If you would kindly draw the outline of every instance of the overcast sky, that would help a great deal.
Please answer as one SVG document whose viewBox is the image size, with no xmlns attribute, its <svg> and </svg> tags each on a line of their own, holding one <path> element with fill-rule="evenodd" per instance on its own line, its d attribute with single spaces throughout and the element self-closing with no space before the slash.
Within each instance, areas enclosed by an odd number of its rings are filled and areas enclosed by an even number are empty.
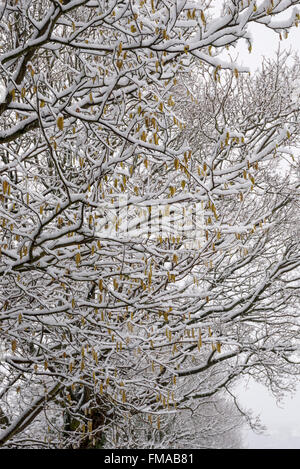
<svg viewBox="0 0 300 469">
<path fill-rule="evenodd" d="M 246 448 L 253 449 L 259 448 L 264 449 L 300 449 L 300 385 L 293 395 L 289 394 L 280 402 L 276 404 L 276 400 L 263 385 L 251 381 L 247 387 L 241 384 L 238 391 L 240 402 L 244 407 L 253 411 L 253 416 L 260 415 L 260 421 L 268 429 L 262 434 L 255 434 L 251 429 L 245 428 L 244 433 L 244 445 Z"/>
<path fill-rule="evenodd" d="M 244 444 L 246 448 L 253 449 L 259 448 L 266 449 L 300 449 L 300 383 L 293 397 L 289 395 L 278 406 L 275 399 L 264 386 L 251 382 L 247 389 L 241 385 L 239 389 L 240 400 L 247 408 L 252 409 L 255 415 L 260 415 L 261 421 L 267 428 L 265 434 L 257 435 L 250 430 L 245 430 L 244 435 Z M 300 28 L 294 27 L 291 31 L 288 38 L 280 41 L 276 33 L 265 28 L 260 25 L 250 26 L 254 41 L 251 55 L 249 54 L 246 44 L 240 44 L 237 48 L 240 57 L 239 62 L 242 65 L 249 66 L 252 73 L 261 66 L 263 57 L 274 57 L 280 43 L 281 50 L 291 50 L 300 54 Z"/>
<path fill-rule="evenodd" d="M 249 28 L 253 35 L 252 53 L 248 53 L 248 46 L 245 41 L 240 41 L 236 49 L 239 54 L 240 59 L 238 62 L 243 65 L 248 66 L 253 73 L 256 69 L 260 67 L 264 56 L 269 58 L 274 57 L 279 46 L 281 50 L 297 52 L 300 57 L 300 27 L 296 28 L 297 27 L 292 28 L 287 39 L 280 40 L 278 35 L 274 32 L 261 25 L 254 24 Z"/>
</svg>

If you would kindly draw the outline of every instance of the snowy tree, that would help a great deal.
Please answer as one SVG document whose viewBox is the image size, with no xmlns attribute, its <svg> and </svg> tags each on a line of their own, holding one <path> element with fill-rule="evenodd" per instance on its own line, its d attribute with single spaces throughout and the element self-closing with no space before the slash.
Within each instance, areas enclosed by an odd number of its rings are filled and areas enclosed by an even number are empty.
<svg viewBox="0 0 300 469">
<path fill-rule="evenodd" d="M 205 404 L 213 408 L 219 392 L 230 391 L 230 385 L 244 373 L 266 379 L 276 391 L 285 385 L 286 376 L 293 376 L 300 371 L 293 359 L 299 334 L 297 285 L 300 263 L 297 218 L 297 199 L 299 166 L 292 153 L 299 134 L 299 104 L 293 80 L 279 66 L 269 67 L 254 81 L 242 74 L 248 71 L 225 57 L 240 39 L 247 41 L 251 52 L 251 37 L 246 27 L 254 21 L 274 30 L 283 39 L 299 20 L 298 0 L 225 1 L 223 13 L 216 12 L 219 1 L 157 0 L 10 0 L 0 3 L 0 76 L 2 81 L 0 105 L 1 245 L 0 269 L 1 341 L 1 447 L 117 447 L 128 434 L 136 446 L 133 425 L 141 418 L 155 439 L 169 427 L 171 432 L 163 445 L 172 446 L 181 417 Z M 275 166 L 287 158 L 292 168 L 286 180 L 277 174 Z M 199 208 L 199 220 L 192 212 L 192 243 L 185 210 Z M 289 20 L 282 20 L 279 13 L 290 10 Z M 225 402 L 217 413 L 226 415 Z M 192 73 L 200 68 L 197 80 Z M 189 99 L 183 99 L 183 86 Z"/>
<path fill-rule="evenodd" d="M 118 441 L 118 448 L 148 448 L 163 449 L 170 448 L 181 449 L 204 448 L 233 449 L 243 447 L 242 436 L 241 430 L 244 422 L 241 415 L 235 405 L 224 397 L 218 394 L 212 398 L 210 397 L 198 401 L 196 406 L 187 408 L 164 417 L 160 431 L 150 426 L 147 417 L 141 413 L 134 416 L 126 428 L 128 432 L 123 432 Z"/>
</svg>

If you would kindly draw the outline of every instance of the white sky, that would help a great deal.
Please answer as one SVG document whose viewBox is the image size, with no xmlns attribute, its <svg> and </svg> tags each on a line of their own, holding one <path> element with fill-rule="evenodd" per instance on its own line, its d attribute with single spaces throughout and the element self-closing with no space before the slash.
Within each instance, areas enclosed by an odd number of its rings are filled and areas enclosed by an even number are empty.
<svg viewBox="0 0 300 469">
<path fill-rule="evenodd" d="M 277 403 L 275 399 L 263 385 L 253 382 L 246 387 L 246 384 L 240 386 L 238 391 L 240 402 L 245 408 L 252 410 L 255 416 L 259 415 L 261 423 L 268 429 L 262 434 L 255 434 L 251 429 L 244 429 L 244 446 L 249 449 L 300 449 L 300 385 L 293 395 L 287 394 L 281 402 Z"/>
<path fill-rule="evenodd" d="M 248 46 L 245 41 L 240 41 L 236 49 L 239 54 L 239 58 L 238 62 L 242 65 L 248 66 L 253 74 L 258 67 L 259 69 L 264 55 L 266 58 L 274 57 L 279 46 L 281 51 L 285 50 L 289 52 L 290 48 L 294 53 L 296 52 L 300 55 L 300 26 L 292 28 L 287 39 L 279 40 L 279 36 L 273 31 L 268 29 L 262 25 L 255 24 L 250 26 L 249 28 L 253 36 L 254 41 L 252 47 L 252 52 L 248 53 Z"/>
<path fill-rule="evenodd" d="M 257 435 L 249 429 L 244 431 L 244 444 L 246 448 L 253 449 L 300 449 L 300 383 L 293 397 L 288 394 L 278 407 L 275 399 L 264 386 L 257 383 L 251 382 L 247 389 L 241 385 L 239 389 L 239 397 L 241 402 L 247 408 L 251 409 L 255 415 L 260 415 L 261 419 L 261 423 L 267 427 L 266 433 Z M 253 35 L 252 53 L 249 54 L 246 43 L 240 43 L 235 50 L 240 53 L 238 63 L 249 67 L 252 74 L 261 64 L 264 55 L 266 58 L 274 57 L 279 45 L 282 50 L 291 50 L 298 53 L 300 58 L 300 27 L 294 27 L 289 34 L 288 38 L 280 41 L 278 35 L 272 31 L 260 25 L 253 25 L 249 28 Z"/>
</svg>

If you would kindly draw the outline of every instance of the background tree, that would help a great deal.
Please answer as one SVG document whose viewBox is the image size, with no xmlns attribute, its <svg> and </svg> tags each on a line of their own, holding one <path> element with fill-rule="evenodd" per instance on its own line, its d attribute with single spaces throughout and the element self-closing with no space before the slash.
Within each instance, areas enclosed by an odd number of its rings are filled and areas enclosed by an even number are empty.
<svg viewBox="0 0 300 469">
<path fill-rule="evenodd" d="M 138 414 L 131 419 L 129 424 L 126 428 L 126 432 L 122 432 L 118 441 L 118 448 L 153 448 L 157 449 L 176 448 L 184 449 L 201 448 L 224 448 L 229 449 L 239 448 L 243 447 L 242 434 L 243 419 L 233 402 L 228 401 L 224 395 L 220 394 L 212 398 L 202 399 L 198 401 L 196 406 L 172 413 L 163 418 L 163 424 L 159 432 L 156 428 L 149 427 L 149 422 L 144 414 Z"/>
<path fill-rule="evenodd" d="M 218 56 L 240 39 L 251 41 L 246 24 L 259 22 L 283 35 L 300 20 L 298 10 L 292 8 L 290 19 L 280 22 L 278 15 L 300 1 L 226 2 L 222 16 L 214 18 L 215 2 L 159 1 L 9 1 L 1 5 L 1 42 L 0 71 L 5 87 L 0 105 L 1 207 L 1 252 L 0 265 L 1 337 L 4 354 L 2 362 L 2 407 L 5 417 L 0 443 L 4 447 L 116 447 L 135 419 L 142 418 L 157 435 L 170 425 L 170 415 L 190 408 L 226 389 L 243 373 L 266 377 L 275 389 L 299 370 L 292 359 L 298 332 L 296 284 L 300 259 L 294 225 L 298 185 L 292 178 L 275 184 L 268 169 L 275 153 L 278 160 L 288 153 L 299 132 L 299 103 L 281 89 L 285 80 L 271 80 L 268 88 L 264 77 L 252 82 L 240 75 L 245 69 Z M 106 205 L 120 211 L 119 195 L 126 196 L 126 208 L 137 206 L 149 215 L 143 215 L 147 231 L 154 207 L 202 205 L 205 224 L 202 243 L 190 246 L 182 236 L 117 236 L 122 221 L 116 217 L 114 229 L 106 231 L 107 219 L 102 212 Z M 188 90 L 191 106 L 200 94 L 199 131 L 196 139 L 185 126 L 188 119 L 175 99 L 181 75 L 188 78 L 197 63 L 202 64 L 201 81 Z M 46 432 L 41 442 L 41 421 Z M 167 444 L 177 439 L 172 434 Z"/>
</svg>

